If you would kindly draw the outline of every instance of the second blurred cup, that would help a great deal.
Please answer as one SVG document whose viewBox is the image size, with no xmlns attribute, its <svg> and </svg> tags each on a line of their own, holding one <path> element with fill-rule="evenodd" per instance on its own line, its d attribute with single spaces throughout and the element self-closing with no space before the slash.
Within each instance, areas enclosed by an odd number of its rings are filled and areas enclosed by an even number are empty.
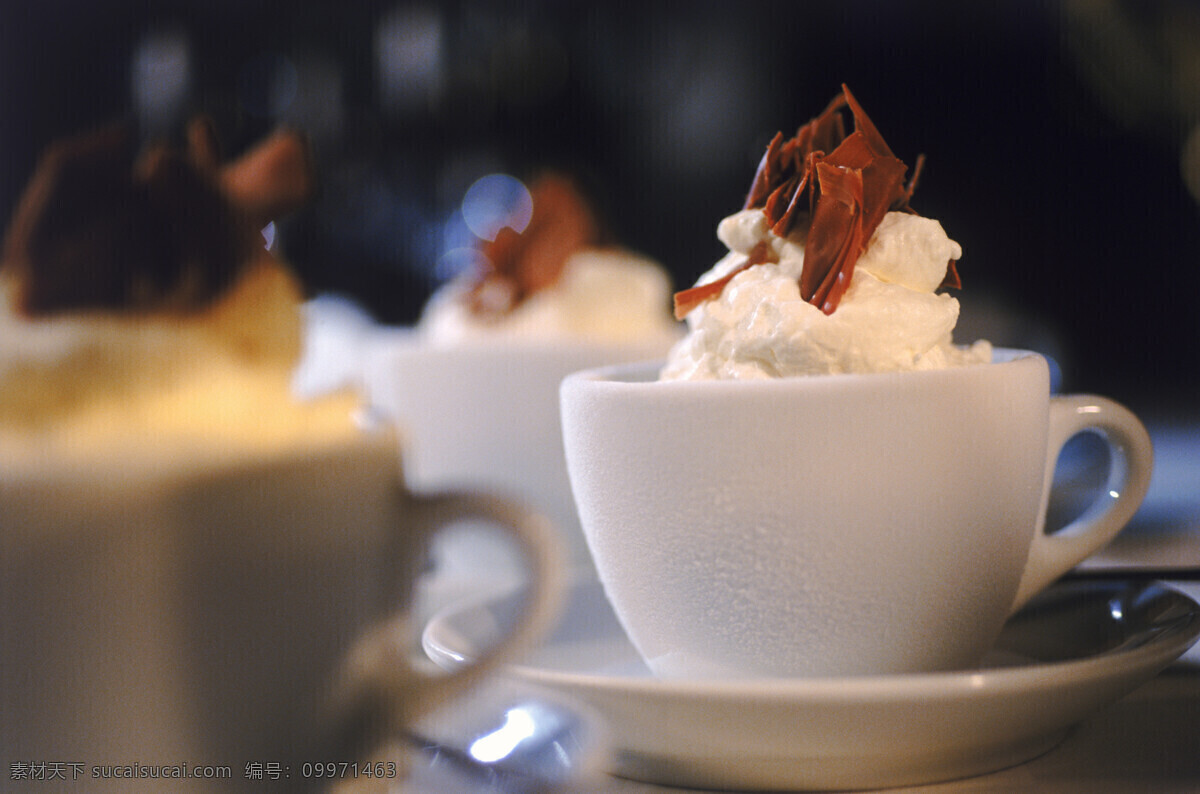
<svg viewBox="0 0 1200 794">
<path fill-rule="evenodd" d="M 432 344 L 409 330 L 383 332 L 372 345 L 364 368 L 367 395 L 375 407 L 395 419 L 405 437 L 403 465 L 412 488 L 480 487 L 520 499 L 545 516 L 563 532 L 569 562 L 575 569 L 592 570 L 567 476 L 557 392 L 563 377 L 575 371 L 613 363 L 647 360 L 663 356 L 668 343 L 661 339 L 625 342 L 552 341 L 504 339 L 493 342 L 475 341 L 449 345 Z M 469 560 L 459 555 L 450 564 L 469 568 L 473 576 L 482 569 L 488 584 L 502 587 L 513 582 L 505 571 L 487 563 L 493 552 L 482 537 L 470 543 Z"/>
</svg>

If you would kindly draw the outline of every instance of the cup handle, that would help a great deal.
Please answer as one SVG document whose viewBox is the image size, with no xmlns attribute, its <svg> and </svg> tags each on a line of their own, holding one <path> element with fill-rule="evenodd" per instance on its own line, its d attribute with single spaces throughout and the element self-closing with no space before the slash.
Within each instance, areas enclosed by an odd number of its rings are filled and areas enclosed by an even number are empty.
<svg viewBox="0 0 1200 794">
<path fill-rule="evenodd" d="M 1123 406 L 1106 398 L 1090 395 L 1073 395 L 1050 398 L 1048 449 L 1042 499 L 1038 523 L 1012 610 L 1016 611 L 1044 588 L 1112 540 L 1134 515 L 1148 490 L 1153 464 L 1152 443 L 1145 428 L 1135 415 Z M 1081 515 L 1054 534 L 1045 533 L 1045 521 L 1057 460 L 1065 443 L 1079 432 L 1095 431 L 1106 440 L 1110 453 L 1109 475 L 1103 491 Z"/>
<path fill-rule="evenodd" d="M 418 713 L 442 701 L 452 694 L 472 686 L 496 667 L 532 645 L 550 630 L 559 613 L 565 588 L 565 553 L 557 536 L 546 519 L 509 500 L 495 496 L 470 492 L 447 492 L 428 495 L 413 495 L 409 497 L 426 517 L 426 525 L 434 532 L 450 524 L 470 519 L 490 521 L 507 530 L 526 561 L 529 582 L 522 611 L 509 634 L 483 653 L 471 664 L 451 672 L 421 672 L 419 685 L 428 698 L 428 705 L 417 702 Z"/>
<path fill-rule="evenodd" d="M 552 628 L 559 612 L 565 587 L 565 553 L 549 521 L 514 502 L 495 496 L 469 492 L 415 494 L 405 491 L 399 496 L 405 503 L 403 532 L 423 531 L 426 549 L 430 537 L 442 528 L 460 520 L 484 520 L 507 530 L 526 563 L 529 582 L 522 611 L 512 631 L 471 664 L 450 672 L 413 665 L 412 632 L 407 612 L 396 614 L 379 624 L 357 641 L 344 663 L 335 690 L 336 746 L 351 754 L 368 750 L 394 731 L 401 731 L 413 720 L 474 685 L 499 665 L 533 644 Z M 407 583 L 412 577 L 402 575 L 397 578 Z"/>
</svg>

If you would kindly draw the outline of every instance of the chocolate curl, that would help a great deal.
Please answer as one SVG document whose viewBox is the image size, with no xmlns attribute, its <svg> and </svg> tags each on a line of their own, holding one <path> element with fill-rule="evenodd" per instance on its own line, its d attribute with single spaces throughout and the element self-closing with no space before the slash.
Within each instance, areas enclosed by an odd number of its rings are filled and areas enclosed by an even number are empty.
<svg viewBox="0 0 1200 794">
<path fill-rule="evenodd" d="M 747 262 L 721 278 L 705 284 L 692 287 L 675 293 L 673 297 L 673 312 L 676 320 L 683 320 L 696 306 L 720 295 L 730 280 L 739 273 L 750 267 L 751 263 Z"/>
<path fill-rule="evenodd" d="M 785 142 L 780 132 L 775 135 L 760 163 L 743 208 L 763 207 L 772 231 L 785 238 L 794 227 L 799 215 L 812 212 L 815 198 L 810 186 L 815 172 L 815 163 L 824 153 L 833 149 L 845 138 L 842 116 L 838 112 L 847 102 L 842 94 L 834 98 L 820 115 L 801 127 L 792 139 Z"/>
<path fill-rule="evenodd" d="M 825 314 L 833 314 L 851 281 L 855 265 L 886 213 L 905 200 L 904 176 L 907 167 L 892 154 L 869 121 L 856 115 L 856 131 L 848 137 L 831 153 L 817 163 L 819 191 L 812 217 L 800 281 L 801 298 L 821 308 Z M 850 108 L 860 115 L 861 109 L 846 91 Z"/>
<path fill-rule="evenodd" d="M 771 140 L 755 174 L 743 209 L 762 208 L 771 232 L 782 237 L 789 235 L 802 217 L 810 219 L 799 286 L 802 298 L 832 315 L 850 285 L 855 265 L 887 211 L 907 211 L 925 158 L 919 157 L 911 181 L 904 186 L 905 163 L 896 158 L 849 88 L 843 84 L 842 91 L 819 115 L 800 128 L 792 139 L 785 141 L 780 132 Z M 719 294 L 735 273 L 715 282 L 676 293 L 676 318 L 682 318 L 692 307 Z M 951 260 L 942 286 L 961 287 L 955 263 Z M 856 130 L 846 136 L 840 110 L 848 105 Z"/>
<path fill-rule="evenodd" d="M 682 320 L 693 309 L 700 304 L 719 295 L 725 287 L 735 276 L 754 265 L 779 261 L 767 242 L 759 242 L 748 256 L 747 261 L 717 280 L 677 292 L 674 296 L 674 315 L 676 320 Z"/>
<path fill-rule="evenodd" d="M 488 265 L 468 294 L 469 307 L 477 316 L 497 317 L 510 311 L 532 295 L 554 285 L 561 277 L 570 256 L 578 250 L 598 245 L 601 235 L 599 223 L 583 196 L 571 180 L 556 174 L 546 174 L 529 185 L 534 208 L 528 225 L 521 233 L 505 226 L 481 249 Z"/>
<path fill-rule="evenodd" d="M 203 116 L 192 120 L 188 125 L 186 132 L 187 152 L 190 161 L 197 170 L 206 173 L 216 173 L 221 159 L 219 141 L 214 124 L 210 118 Z"/>
<path fill-rule="evenodd" d="M 299 209 L 310 200 L 315 192 L 315 169 L 312 162 L 311 149 L 305 137 L 293 130 L 279 130 L 239 158 L 220 169 L 218 179 L 222 190 L 232 205 L 247 216 L 252 227 L 258 230 L 273 220 L 283 217 Z"/>
<path fill-rule="evenodd" d="M 268 221 L 299 206 L 311 194 L 313 179 L 305 142 L 293 133 L 279 133 L 224 168 L 218 168 L 219 151 L 212 125 L 202 118 L 188 126 L 186 150 L 157 143 L 135 158 L 127 128 L 114 127 L 52 144 L 43 155 L 20 201 L 5 239 L 3 268 L 13 276 L 15 310 L 29 317 L 84 310 L 136 312 L 172 311 L 191 312 L 207 306 L 230 287 L 252 260 L 263 253 L 259 230 Z"/>
<path fill-rule="evenodd" d="M 864 242 L 863 175 L 861 170 L 834 166 L 821 161 L 817 166 L 821 195 L 814 212 L 812 226 L 806 243 L 804 264 L 800 279 L 800 294 L 804 300 L 817 306 L 828 315 L 848 287 L 853 265 Z"/>
<path fill-rule="evenodd" d="M 179 155 L 156 147 L 135 164 L 128 129 L 113 126 L 92 134 L 55 142 L 44 153 L 19 203 L 5 241 L 5 267 L 14 277 L 15 310 L 29 317 L 85 309 L 146 311 L 162 303 L 202 302 L 211 297 L 209 290 L 228 279 L 227 259 L 236 248 L 233 222 L 218 192 Z M 212 278 L 199 280 L 194 272 L 199 263 L 216 258 Z"/>
<path fill-rule="evenodd" d="M 842 95 L 850 109 L 854 118 L 856 132 L 862 134 L 870 150 L 878 156 L 894 158 L 893 154 L 881 135 L 847 86 L 843 82 L 842 87 Z"/>
</svg>

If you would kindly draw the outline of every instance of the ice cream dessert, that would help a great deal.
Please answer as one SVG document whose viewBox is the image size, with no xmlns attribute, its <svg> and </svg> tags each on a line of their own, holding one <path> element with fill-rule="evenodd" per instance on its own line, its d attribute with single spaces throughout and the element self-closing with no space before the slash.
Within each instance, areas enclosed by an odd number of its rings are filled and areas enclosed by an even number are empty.
<svg viewBox="0 0 1200 794">
<path fill-rule="evenodd" d="M 429 341 L 441 343 L 488 340 L 539 339 L 614 342 L 667 340 L 665 346 L 678 337 L 679 325 L 670 316 L 670 278 L 661 266 L 648 258 L 606 242 L 600 222 L 578 189 L 564 176 L 549 173 L 532 182 L 529 188 L 533 207 L 529 225 L 519 232 L 506 225 L 492 240 L 480 242 L 481 267 L 456 277 L 431 297 L 419 321 L 418 330 Z"/>
<path fill-rule="evenodd" d="M 215 135 L 204 121 L 189 126 L 187 146 L 153 145 L 138 153 L 124 130 L 113 128 L 55 144 L 45 153 L 20 201 L 7 234 L 0 271 L 0 457 L 9 473 L 18 467 L 58 466 L 120 460 L 123 466 L 189 465 L 242 448 L 289 444 L 301 434 L 321 433 L 342 438 L 354 431 L 349 415 L 354 400 L 340 396 L 305 405 L 292 398 L 290 380 L 301 351 L 300 285 L 287 266 L 267 249 L 261 229 L 271 220 L 301 205 L 313 187 L 305 140 L 290 132 L 278 132 L 233 162 L 219 164 Z"/>
<path fill-rule="evenodd" d="M 919 159 L 907 184 L 904 180 L 908 167 L 895 156 L 846 86 L 824 111 L 787 140 L 777 133 L 763 157 L 742 210 L 720 221 L 717 235 L 730 252 L 698 280 L 696 286 L 675 295 L 676 315 L 687 320 L 689 332 L 673 349 L 659 376 L 663 380 L 749 379 L 824 374 L 924 370 L 991 361 L 991 345 L 982 340 L 966 348 L 954 346 L 951 336 L 959 315 L 959 301 L 938 289 L 961 286 L 956 264 L 962 252 L 937 221 L 917 214 L 909 204 L 923 162 Z M 843 109 L 849 107 L 856 130 L 846 135 Z"/>
</svg>

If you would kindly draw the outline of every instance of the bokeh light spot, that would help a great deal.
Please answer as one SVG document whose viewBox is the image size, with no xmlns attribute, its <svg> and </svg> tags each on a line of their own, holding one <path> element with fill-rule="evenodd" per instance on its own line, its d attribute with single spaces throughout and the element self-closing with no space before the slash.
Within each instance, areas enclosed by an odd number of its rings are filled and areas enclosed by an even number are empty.
<svg viewBox="0 0 1200 794">
<path fill-rule="evenodd" d="M 482 240 L 492 240 L 500 229 L 508 226 L 518 232 L 524 231 L 532 218 L 533 204 L 531 195 L 525 185 L 515 177 L 497 173 L 480 178 L 467 189 L 461 208 L 463 219 L 472 232 Z"/>
</svg>

